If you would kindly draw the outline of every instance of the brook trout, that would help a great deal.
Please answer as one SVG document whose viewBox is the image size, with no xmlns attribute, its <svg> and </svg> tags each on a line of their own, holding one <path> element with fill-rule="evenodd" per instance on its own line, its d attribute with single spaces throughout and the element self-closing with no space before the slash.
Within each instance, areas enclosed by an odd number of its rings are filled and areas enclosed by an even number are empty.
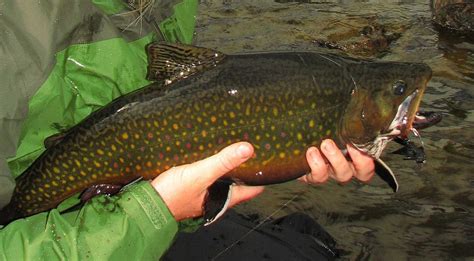
<svg viewBox="0 0 474 261">
<path fill-rule="evenodd" d="M 310 52 L 256 53 L 249 54 L 227 55 L 212 50 L 190 46 L 163 44 L 153 44 L 148 47 L 150 60 L 148 77 L 158 82 L 130 94 L 120 97 L 87 118 L 51 143 L 49 147 L 16 181 L 17 185 L 10 203 L 0 213 L 0 223 L 5 223 L 56 207 L 63 200 L 96 184 L 109 184 L 124 185 L 140 177 L 150 180 L 173 166 L 194 162 L 216 153 L 225 146 L 238 141 L 249 141 L 255 148 L 255 157 L 224 177 L 232 181 L 249 185 L 259 185 L 285 182 L 299 177 L 310 171 L 305 156 L 306 149 L 312 145 L 318 146 L 323 139 L 331 138 L 341 146 L 351 144 L 375 158 L 379 157 L 387 142 L 396 136 L 405 135 L 410 129 L 427 83 L 431 76 L 431 69 L 426 64 L 361 61 L 329 54 Z"/>
</svg>

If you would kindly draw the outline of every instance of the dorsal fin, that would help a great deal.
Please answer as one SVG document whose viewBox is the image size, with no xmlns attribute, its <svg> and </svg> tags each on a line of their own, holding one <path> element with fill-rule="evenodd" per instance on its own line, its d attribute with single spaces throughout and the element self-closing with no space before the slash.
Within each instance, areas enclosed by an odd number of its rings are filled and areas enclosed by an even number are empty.
<svg viewBox="0 0 474 261">
<path fill-rule="evenodd" d="M 146 48 L 148 56 L 148 66 L 147 79 L 151 81 L 165 81 L 165 84 L 169 84 L 173 82 L 187 77 L 200 71 L 213 67 L 225 58 L 225 54 L 210 49 L 181 44 L 161 43 L 151 43 Z"/>
<path fill-rule="evenodd" d="M 66 135 L 65 133 L 56 133 L 58 134 L 54 134 L 48 137 L 44 140 L 44 147 L 47 149 L 59 143 Z"/>
</svg>

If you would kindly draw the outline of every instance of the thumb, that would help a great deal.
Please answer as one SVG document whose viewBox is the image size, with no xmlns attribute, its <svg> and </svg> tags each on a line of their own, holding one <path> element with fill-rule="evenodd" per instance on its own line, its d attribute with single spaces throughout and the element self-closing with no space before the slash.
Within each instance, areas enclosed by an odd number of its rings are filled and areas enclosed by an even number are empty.
<svg viewBox="0 0 474 261">
<path fill-rule="evenodd" d="M 212 184 L 219 178 L 234 169 L 247 160 L 253 155 L 254 150 L 251 144 L 247 142 L 240 142 L 227 146 L 218 153 L 210 157 L 194 163 L 192 168 L 193 170 L 186 173 L 191 178 L 200 186 L 204 187 L 208 187 Z"/>
</svg>

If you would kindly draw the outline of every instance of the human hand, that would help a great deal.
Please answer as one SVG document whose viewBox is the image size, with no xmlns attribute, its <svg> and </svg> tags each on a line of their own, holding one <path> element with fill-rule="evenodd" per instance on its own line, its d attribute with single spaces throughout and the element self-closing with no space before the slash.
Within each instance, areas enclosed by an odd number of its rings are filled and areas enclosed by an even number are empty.
<svg viewBox="0 0 474 261">
<path fill-rule="evenodd" d="M 326 139 L 321 143 L 321 150 L 323 154 L 315 147 L 310 147 L 307 151 L 306 155 L 308 163 L 311 169 L 311 173 L 300 178 L 300 180 L 308 183 L 317 184 L 324 183 L 330 177 L 341 183 L 345 183 L 351 180 L 353 176 L 363 182 L 368 182 L 374 176 L 374 163 L 372 158 L 356 149 L 350 145 L 347 145 L 347 150 L 353 162 L 349 162 L 332 140 Z M 324 157 L 326 156 L 327 162 L 325 161 Z"/>
<path fill-rule="evenodd" d="M 218 153 L 210 157 L 197 162 L 172 168 L 164 172 L 150 182 L 162 198 L 174 217 L 178 221 L 203 215 L 203 206 L 208 187 L 212 185 L 215 181 L 250 158 L 254 151 L 252 146 L 246 142 L 240 142 L 231 145 L 225 148 Z M 232 196 L 229 207 L 231 207 L 241 202 L 246 201 L 254 197 L 263 192 L 263 187 L 259 186 L 252 186 L 236 185 L 231 187 L 232 191 Z"/>
</svg>

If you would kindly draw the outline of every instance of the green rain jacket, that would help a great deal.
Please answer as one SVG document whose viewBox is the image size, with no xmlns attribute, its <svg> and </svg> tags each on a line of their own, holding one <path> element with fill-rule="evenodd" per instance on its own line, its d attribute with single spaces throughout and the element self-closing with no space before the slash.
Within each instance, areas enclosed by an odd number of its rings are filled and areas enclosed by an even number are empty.
<svg viewBox="0 0 474 261">
<path fill-rule="evenodd" d="M 13 177 L 17 177 L 44 151 L 43 139 L 72 127 L 92 112 L 119 96 L 147 85 L 145 45 L 154 40 L 178 41 L 189 44 L 193 38 L 197 0 L 175 1 L 171 0 L 151 1 L 154 5 L 141 14 L 126 5 L 141 2 L 136 0 L 68 0 L 16 1 L 0 0 L 0 129 L 0 208 L 8 202 L 14 185 Z M 51 211 L 15 221 L 0 230 L 0 260 L 55 260 L 59 259 L 76 260 L 157 260 L 171 244 L 178 229 L 178 224 L 149 182 L 144 181 L 130 186 L 118 195 L 111 197 L 100 196 L 93 199 L 79 210 L 60 212 L 77 203 L 77 198 L 73 198 Z"/>
</svg>

